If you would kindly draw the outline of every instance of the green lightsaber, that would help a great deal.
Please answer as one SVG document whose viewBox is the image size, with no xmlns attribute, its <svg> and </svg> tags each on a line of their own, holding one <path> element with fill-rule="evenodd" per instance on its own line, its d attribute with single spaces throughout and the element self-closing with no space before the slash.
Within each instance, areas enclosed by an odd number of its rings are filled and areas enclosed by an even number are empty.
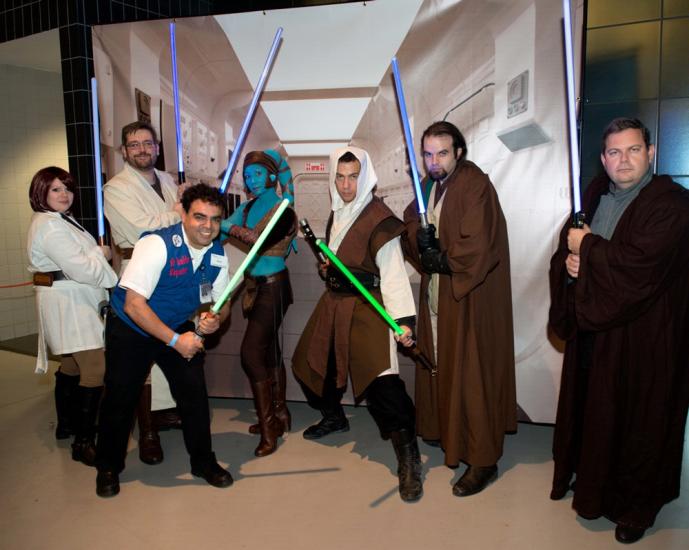
<svg viewBox="0 0 689 550">
<path fill-rule="evenodd" d="M 328 258 L 347 278 L 362 294 L 375 309 L 398 335 L 402 335 L 404 332 L 400 326 L 387 312 L 378 301 L 358 280 L 321 239 L 317 239 L 316 244 Z"/>
<path fill-rule="evenodd" d="M 258 253 L 259 250 L 269 235 L 271 231 L 278 221 L 280 217 L 289 205 L 289 199 L 283 199 L 266 226 L 254 244 L 249 251 L 246 257 L 240 265 L 230 280 L 227 286 L 218 300 L 211 308 L 212 312 L 217 315 L 228 299 L 242 277 L 246 269 Z"/>
<path fill-rule="evenodd" d="M 404 333 L 399 324 L 392 318 L 378 301 L 360 282 L 321 239 L 316 239 L 316 244 L 326 256 L 347 278 L 360 292 L 389 325 L 396 334 L 401 335 Z M 437 375 L 437 367 L 414 345 L 408 348 L 403 348 L 411 354 L 413 359 L 419 362 L 424 369 L 430 371 L 432 377 Z"/>
</svg>

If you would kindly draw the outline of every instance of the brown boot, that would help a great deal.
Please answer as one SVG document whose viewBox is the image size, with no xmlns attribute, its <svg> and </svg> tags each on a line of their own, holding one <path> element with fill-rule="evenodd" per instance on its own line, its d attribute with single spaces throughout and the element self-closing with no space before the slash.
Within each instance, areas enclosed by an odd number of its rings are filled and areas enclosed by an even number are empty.
<svg viewBox="0 0 689 550">
<path fill-rule="evenodd" d="M 281 366 L 274 370 L 270 379 L 272 384 L 274 414 L 282 425 L 283 432 L 289 432 L 291 429 L 291 415 L 286 405 L 286 371 L 283 363 Z M 248 431 L 252 434 L 260 434 L 260 425 L 257 423 L 250 426 Z"/>
<path fill-rule="evenodd" d="M 261 440 L 254 452 L 255 456 L 262 457 L 273 453 L 277 447 L 277 438 L 282 435 L 284 431 L 281 424 L 276 417 L 274 413 L 272 390 L 272 385 L 270 380 L 259 382 L 252 382 L 252 389 L 254 397 L 257 414 L 259 421 Z"/>
<path fill-rule="evenodd" d="M 147 384 L 143 386 L 139 402 L 137 413 L 137 417 L 139 425 L 139 456 L 141 461 L 150 465 L 155 465 L 163 462 L 163 452 L 160 443 L 159 436 L 152 420 L 151 407 L 151 386 Z"/>
</svg>

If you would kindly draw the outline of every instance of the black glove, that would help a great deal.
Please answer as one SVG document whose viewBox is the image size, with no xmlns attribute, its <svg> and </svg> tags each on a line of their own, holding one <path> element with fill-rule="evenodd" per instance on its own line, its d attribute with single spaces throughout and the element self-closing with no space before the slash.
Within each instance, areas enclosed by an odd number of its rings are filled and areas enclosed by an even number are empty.
<svg viewBox="0 0 689 550">
<path fill-rule="evenodd" d="M 431 274 L 433 273 L 450 274 L 451 272 L 447 261 L 447 257 L 446 253 L 434 248 L 427 248 L 421 255 L 421 263 L 424 271 Z"/>
<path fill-rule="evenodd" d="M 428 224 L 426 228 L 419 226 L 416 236 L 417 246 L 420 254 L 422 254 L 428 249 L 438 249 L 440 248 L 438 240 L 435 235 L 436 227 L 432 224 Z"/>
</svg>

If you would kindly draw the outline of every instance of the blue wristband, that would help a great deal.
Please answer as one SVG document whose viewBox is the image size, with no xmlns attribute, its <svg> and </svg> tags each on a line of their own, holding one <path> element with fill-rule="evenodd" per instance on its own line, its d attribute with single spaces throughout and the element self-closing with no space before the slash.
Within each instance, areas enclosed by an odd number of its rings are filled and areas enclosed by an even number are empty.
<svg viewBox="0 0 689 550">
<path fill-rule="evenodd" d="M 167 346 L 172 347 L 174 347 L 180 336 L 179 334 L 175 332 L 169 343 L 168 342 Z"/>
</svg>

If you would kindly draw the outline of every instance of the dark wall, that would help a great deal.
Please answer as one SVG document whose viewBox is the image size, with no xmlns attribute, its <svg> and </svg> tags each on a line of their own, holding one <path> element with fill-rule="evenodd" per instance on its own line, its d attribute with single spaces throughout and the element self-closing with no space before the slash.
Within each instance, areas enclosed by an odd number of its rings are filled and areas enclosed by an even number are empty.
<svg viewBox="0 0 689 550">
<path fill-rule="evenodd" d="M 587 4 L 586 42 L 582 120 L 582 181 L 584 185 L 596 174 L 602 170 L 599 159 L 601 133 L 606 124 L 613 118 L 621 116 L 638 117 L 649 127 L 657 150 L 656 171 L 670 175 L 689 188 L 689 57 L 687 50 L 689 31 L 689 0 L 589 0 Z"/>
</svg>

